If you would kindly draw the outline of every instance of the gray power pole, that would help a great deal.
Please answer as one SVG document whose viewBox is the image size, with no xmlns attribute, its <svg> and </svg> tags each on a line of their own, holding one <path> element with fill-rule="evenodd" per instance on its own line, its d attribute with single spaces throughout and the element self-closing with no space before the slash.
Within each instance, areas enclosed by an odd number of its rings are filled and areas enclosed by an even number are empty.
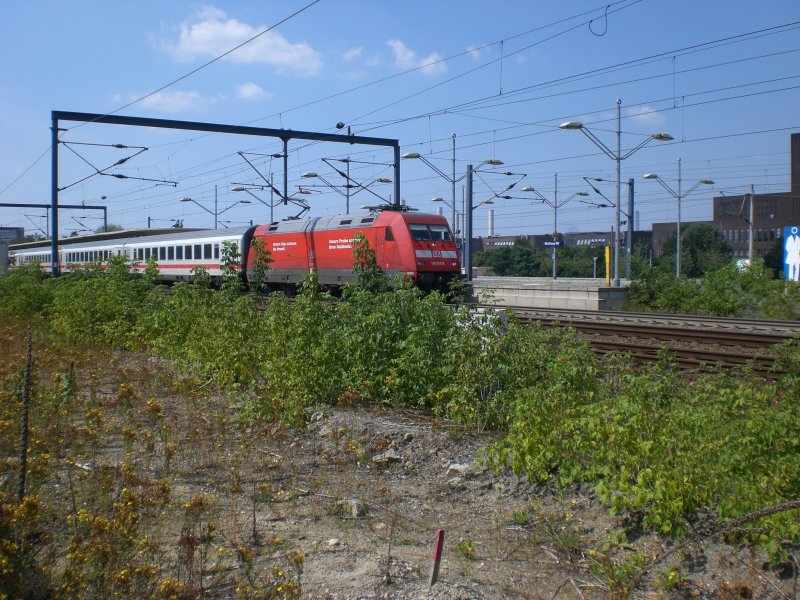
<svg viewBox="0 0 800 600">
<path fill-rule="evenodd" d="M 629 177 L 628 184 L 628 191 L 629 189 L 628 202 L 627 229 L 626 250 L 626 279 L 631 280 L 631 258 L 633 245 L 634 225 L 634 179 Z"/>
<path fill-rule="evenodd" d="M 754 213 L 755 215 L 754 206 L 754 187 L 752 183 L 750 187 L 749 216 L 749 234 L 748 257 L 750 266 L 753 266 L 754 254 Z"/>
</svg>

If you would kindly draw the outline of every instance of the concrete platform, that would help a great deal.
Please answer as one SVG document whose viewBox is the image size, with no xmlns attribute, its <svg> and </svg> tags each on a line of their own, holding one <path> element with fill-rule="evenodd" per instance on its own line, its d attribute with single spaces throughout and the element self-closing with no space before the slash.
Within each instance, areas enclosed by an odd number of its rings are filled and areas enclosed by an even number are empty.
<svg viewBox="0 0 800 600">
<path fill-rule="evenodd" d="M 472 301 L 484 304 L 492 303 L 502 305 L 532 308 L 572 309 L 581 310 L 618 310 L 628 302 L 628 280 L 622 280 L 620 287 L 607 287 L 604 279 L 587 279 L 567 278 L 554 280 L 549 278 L 524 278 L 479 276 L 473 279 L 471 286 Z"/>
</svg>

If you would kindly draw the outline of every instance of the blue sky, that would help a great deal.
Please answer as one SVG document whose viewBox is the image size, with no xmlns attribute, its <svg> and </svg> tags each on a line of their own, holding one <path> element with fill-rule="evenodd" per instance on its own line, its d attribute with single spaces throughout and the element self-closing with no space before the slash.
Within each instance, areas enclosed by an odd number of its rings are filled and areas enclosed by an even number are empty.
<svg viewBox="0 0 800 600">
<path fill-rule="evenodd" d="M 650 143 L 622 162 L 622 180 L 634 177 L 640 228 L 676 219 L 676 202 L 656 182 L 640 179 L 644 172 L 657 172 L 673 189 L 677 187 L 677 160 L 681 158 L 684 191 L 701 178 L 714 179 L 716 186 L 697 189 L 683 201 L 683 221 L 711 219 L 711 197 L 720 192 L 776 192 L 789 190 L 789 134 L 800 130 L 800 1 L 770 0 L 756 4 L 742 0 L 624 0 L 607 5 L 589 0 L 562 1 L 450 2 L 340 0 L 200 3 L 179 0 L 127 2 L 33 0 L 8 4 L 0 28 L 0 48 L 4 57 L 0 90 L 0 202 L 50 203 L 50 115 L 52 110 L 103 113 L 336 133 L 335 124 L 343 121 L 354 135 L 399 139 L 402 152 L 419 152 L 450 176 L 452 165 L 452 135 L 456 135 L 456 177 L 490 157 L 503 160 L 501 170 L 527 175 L 507 196 L 474 209 L 475 235 L 486 235 L 488 211 L 493 209 L 495 235 L 551 232 L 554 211 L 520 188 L 530 186 L 552 201 L 557 173 L 559 204 L 580 190 L 592 192 L 588 198 L 573 197 L 558 212 L 559 231 L 607 231 L 614 222 L 614 210 L 580 202 L 605 203 L 581 178 L 615 179 L 615 163 L 578 131 L 563 131 L 557 125 L 570 120 L 582 120 L 612 151 L 616 149 L 616 100 L 621 98 L 623 154 L 654 132 L 670 132 L 675 141 Z M 165 226 L 180 218 L 187 227 L 212 227 L 214 215 L 181 198 L 189 197 L 213 212 L 215 194 L 219 219 L 229 225 L 268 221 L 269 209 L 258 203 L 233 205 L 249 195 L 230 191 L 234 182 L 256 182 L 259 176 L 238 152 L 244 152 L 262 172 L 274 172 L 276 186 L 283 187 L 281 161 L 268 156 L 283 149 L 279 140 L 68 122 L 60 145 L 62 203 L 108 206 L 109 221 L 128 227 Z M 301 174 L 314 171 L 336 186 L 345 182 L 326 162 L 350 157 L 352 179 L 364 183 L 392 176 L 390 152 L 379 148 L 293 141 L 288 149 L 289 191 L 310 185 L 311 216 L 344 212 L 346 200 L 320 180 L 302 179 Z M 451 183 L 420 161 L 402 160 L 401 194 L 406 203 L 428 213 L 436 210 L 432 197 L 451 198 Z M 44 210 L 0 208 L 0 225 L 45 229 Z M 513 178 L 489 172 L 475 178 L 475 205 L 500 193 Z M 62 233 L 99 226 L 96 211 L 62 213 Z M 103 143 L 149 148 L 108 173 L 126 174 L 129 180 L 93 174 L 138 151 L 112 148 Z M 180 78 L 282 20 L 278 26 L 220 60 Z M 366 191 L 351 198 L 351 208 L 378 201 Z M 297 213 L 297 208 L 278 206 L 273 214 L 277 220 Z M 394 186 L 375 184 L 369 188 L 387 199 Z M 599 181 L 596 188 L 613 200 L 614 184 Z M 461 205 L 463 179 L 457 183 L 457 205 Z"/>
</svg>

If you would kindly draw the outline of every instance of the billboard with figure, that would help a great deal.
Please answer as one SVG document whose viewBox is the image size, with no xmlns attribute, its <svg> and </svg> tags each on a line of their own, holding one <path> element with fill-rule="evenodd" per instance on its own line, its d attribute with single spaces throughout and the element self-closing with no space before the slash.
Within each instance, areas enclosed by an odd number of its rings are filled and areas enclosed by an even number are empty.
<svg viewBox="0 0 800 600">
<path fill-rule="evenodd" d="M 784 228 L 784 275 L 787 280 L 800 281 L 800 226 L 789 226 Z"/>
</svg>

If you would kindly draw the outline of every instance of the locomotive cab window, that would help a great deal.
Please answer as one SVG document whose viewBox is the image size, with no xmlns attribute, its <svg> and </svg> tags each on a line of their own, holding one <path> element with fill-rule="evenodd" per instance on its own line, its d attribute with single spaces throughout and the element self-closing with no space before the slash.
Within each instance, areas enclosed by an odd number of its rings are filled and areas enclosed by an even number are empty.
<svg viewBox="0 0 800 600">
<path fill-rule="evenodd" d="M 385 230 L 385 240 L 388 241 L 394 241 L 394 236 L 391 228 L 388 226 Z"/>
<path fill-rule="evenodd" d="M 411 232 L 414 241 L 427 241 L 431 240 L 431 233 L 427 225 L 421 224 L 409 224 L 409 228 Z"/>
<path fill-rule="evenodd" d="M 446 226 L 442 225 L 430 225 L 429 227 L 432 235 L 432 239 L 436 241 L 451 241 L 451 235 L 449 230 Z"/>
</svg>

